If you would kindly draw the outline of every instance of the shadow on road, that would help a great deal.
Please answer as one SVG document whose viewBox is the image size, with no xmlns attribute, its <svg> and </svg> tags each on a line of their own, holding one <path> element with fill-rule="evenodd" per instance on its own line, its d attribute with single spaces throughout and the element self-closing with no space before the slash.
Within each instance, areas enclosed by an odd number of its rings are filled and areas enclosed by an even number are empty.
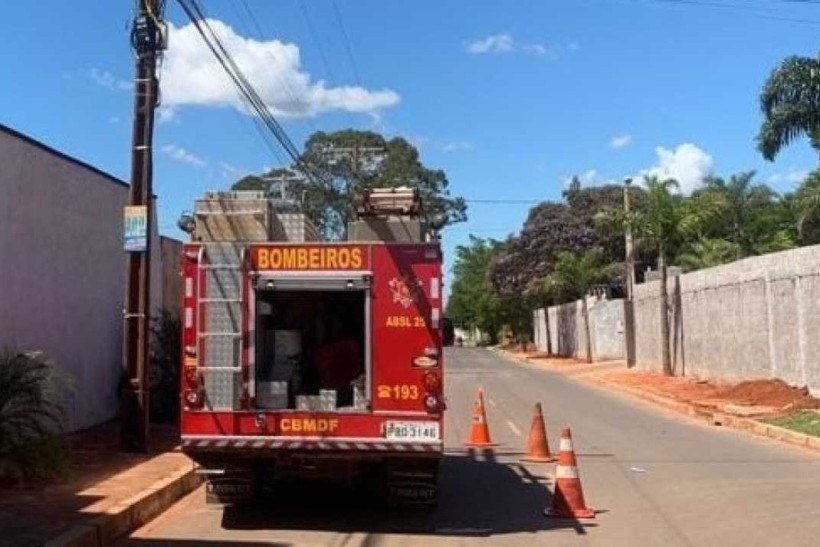
<svg viewBox="0 0 820 547">
<path fill-rule="evenodd" d="M 438 507 L 427 509 L 388 509 L 374 505 L 373 500 L 354 488 L 307 482 L 281 486 L 274 498 L 254 507 L 225 507 L 222 524 L 225 529 L 242 530 L 313 530 L 372 534 L 402 534 L 477 537 L 568 528 L 584 535 L 585 528 L 596 525 L 573 520 L 549 519 L 543 516 L 543 509 L 551 504 L 551 494 L 546 487 L 547 479 L 541 472 L 533 473 L 530 468 L 516 463 L 507 464 L 498 462 L 492 450 L 480 450 L 461 455 L 448 455 L 442 465 Z"/>
</svg>

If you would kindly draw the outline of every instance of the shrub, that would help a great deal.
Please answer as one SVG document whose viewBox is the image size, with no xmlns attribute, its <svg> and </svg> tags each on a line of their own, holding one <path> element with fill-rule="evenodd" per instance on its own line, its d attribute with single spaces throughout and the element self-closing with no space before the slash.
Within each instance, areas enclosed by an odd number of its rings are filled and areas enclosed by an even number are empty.
<svg viewBox="0 0 820 547">
<path fill-rule="evenodd" d="M 0 354 L 0 476 L 16 481 L 27 479 L 40 480 L 63 477 L 68 472 L 69 460 L 68 448 L 61 435 L 64 424 L 64 411 L 56 401 L 57 391 L 63 380 L 56 368 L 39 352 L 22 353 L 6 351 Z"/>
<path fill-rule="evenodd" d="M 149 371 L 150 401 L 150 418 L 152 422 L 173 422 L 178 418 L 179 408 L 179 371 L 181 360 L 181 325 L 178 317 L 167 309 L 163 309 L 152 323 L 152 333 Z"/>
</svg>

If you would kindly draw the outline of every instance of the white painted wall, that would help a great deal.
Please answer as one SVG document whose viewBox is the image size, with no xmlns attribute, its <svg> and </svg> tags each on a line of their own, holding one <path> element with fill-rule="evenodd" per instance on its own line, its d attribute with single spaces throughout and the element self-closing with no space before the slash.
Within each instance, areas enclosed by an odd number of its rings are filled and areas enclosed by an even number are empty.
<svg viewBox="0 0 820 547">
<path fill-rule="evenodd" d="M 41 349 L 72 379 L 73 391 L 65 396 L 69 429 L 81 429 L 115 417 L 118 407 L 118 385 L 121 368 L 122 318 L 125 272 L 125 254 L 122 248 L 122 208 L 127 201 L 128 187 L 122 182 L 0 126 L 0 348 Z M 157 252 L 152 267 L 153 307 L 161 305 L 161 253 Z M 156 231 L 153 235 L 154 249 L 159 249 Z"/>
</svg>

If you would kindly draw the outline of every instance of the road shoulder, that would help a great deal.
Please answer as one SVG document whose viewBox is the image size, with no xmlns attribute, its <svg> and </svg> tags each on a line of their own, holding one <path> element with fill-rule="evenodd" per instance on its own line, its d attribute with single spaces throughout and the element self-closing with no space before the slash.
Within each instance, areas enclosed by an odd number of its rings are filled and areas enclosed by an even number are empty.
<svg viewBox="0 0 820 547">
<path fill-rule="evenodd" d="M 597 387 L 606 391 L 620 393 L 645 402 L 676 414 L 683 415 L 709 425 L 730 427 L 757 436 L 766 438 L 810 450 L 820 454 L 820 437 L 805 434 L 768 423 L 755 418 L 776 415 L 774 409 L 766 407 L 747 409 L 737 405 L 720 405 L 708 400 L 702 401 L 682 400 L 635 386 L 626 385 L 611 378 L 611 372 L 625 370 L 625 361 L 611 361 L 589 364 L 571 360 L 559 360 L 533 359 L 521 354 L 497 348 L 491 350 L 508 362 L 523 365 L 538 370 L 545 370 L 559 374 L 581 383 Z M 760 416 L 753 417 L 745 414 L 755 414 L 755 410 L 759 411 Z"/>
</svg>

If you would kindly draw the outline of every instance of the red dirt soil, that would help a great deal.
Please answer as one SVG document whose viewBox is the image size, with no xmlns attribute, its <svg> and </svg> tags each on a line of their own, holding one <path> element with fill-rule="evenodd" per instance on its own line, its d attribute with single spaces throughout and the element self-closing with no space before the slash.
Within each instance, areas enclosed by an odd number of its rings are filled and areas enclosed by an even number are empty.
<svg viewBox="0 0 820 547">
<path fill-rule="evenodd" d="M 797 409 L 803 409 L 820 408 L 820 400 L 812 397 L 807 387 L 798 388 L 793 387 L 778 379 L 746 381 L 720 391 L 716 394 L 718 398 L 742 402 L 747 404 L 773 406 L 782 408 L 787 407 Z"/>
<path fill-rule="evenodd" d="M 793 387 L 778 379 L 771 379 L 747 381 L 736 384 L 720 384 L 691 377 L 667 376 L 657 373 L 632 369 L 619 368 L 614 370 L 592 371 L 591 373 L 606 381 L 638 389 L 692 404 L 711 406 L 718 404 L 728 404 L 765 407 L 781 410 L 804 409 L 820 409 L 820 399 L 812 397 L 806 387 Z M 543 363 L 557 368 L 574 369 L 584 369 L 585 361 L 569 358 L 546 357 L 534 351 L 523 352 L 519 351 L 512 352 L 518 357 L 526 358 L 535 363 Z"/>
</svg>

